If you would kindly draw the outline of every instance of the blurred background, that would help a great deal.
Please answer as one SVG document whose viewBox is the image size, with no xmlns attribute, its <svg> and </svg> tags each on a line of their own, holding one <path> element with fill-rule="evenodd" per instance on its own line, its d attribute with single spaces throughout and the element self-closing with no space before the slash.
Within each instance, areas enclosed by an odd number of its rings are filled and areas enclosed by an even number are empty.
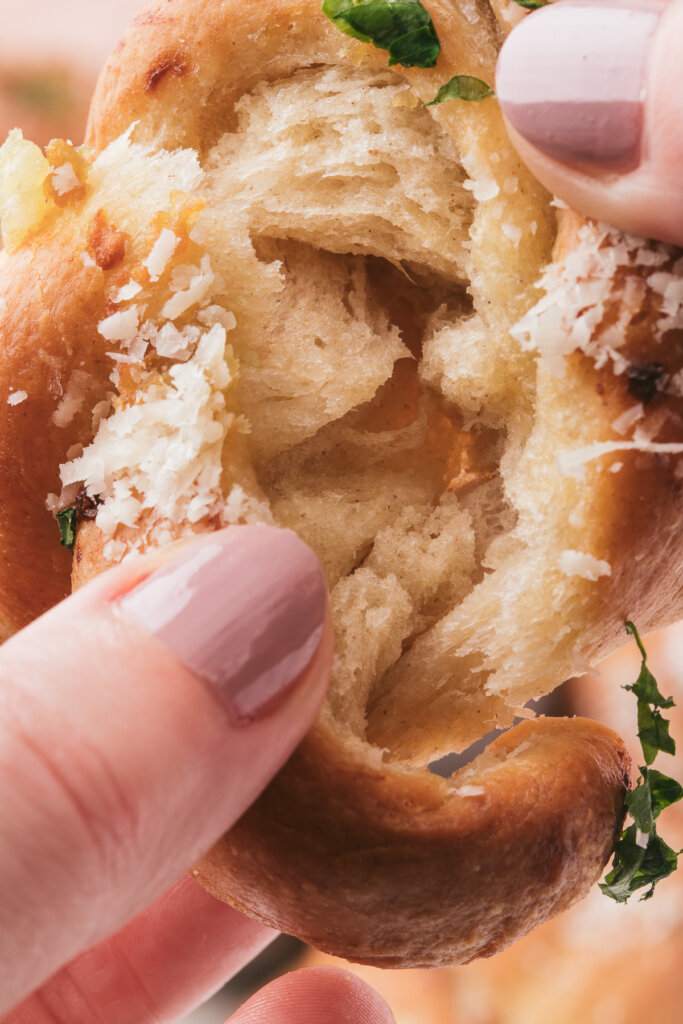
<svg viewBox="0 0 683 1024">
<path fill-rule="evenodd" d="M 683 869 L 660 884 L 652 901 L 615 905 L 596 889 L 579 905 L 498 956 L 463 967 L 426 971 L 389 971 L 351 967 L 386 996 L 399 1024 L 642 1024 L 645 1019 L 661 1024 L 680 1024 L 683 1020 Z M 3 0 L 0 5 L 0 141 L 12 127 L 21 127 L 26 137 L 43 145 L 55 136 L 82 142 L 89 100 L 99 69 L 131 18 L 143 5 L 142 0 L 23 0 L 18 4 Z M 635 699 L 620 688 L 636 679 L 641 661 L 632 643 L 602 664 L 599 673 L 568 682 L 543 709 L 548 713 L 583 714 L 611 725 L 630 743 L 637 763 Z M 226 988 L 182 1024 L 221 1024 L 254 990 L 278 974 L 305 965 L 335 962 L 283 936 Z M 649 663 L 665 695 L 671 694 L 683 706 L 683 624 L 647 638 Z M 672 734 L 680 740 L 681 752 L 676 759 L 661 754 L 656 766 L 683 781 L 683 711 L 672 712 Z M 666 812 L 662 826 L 663 837 L 676 849 L 683 847 L 683 807 Z"/>
</svg>

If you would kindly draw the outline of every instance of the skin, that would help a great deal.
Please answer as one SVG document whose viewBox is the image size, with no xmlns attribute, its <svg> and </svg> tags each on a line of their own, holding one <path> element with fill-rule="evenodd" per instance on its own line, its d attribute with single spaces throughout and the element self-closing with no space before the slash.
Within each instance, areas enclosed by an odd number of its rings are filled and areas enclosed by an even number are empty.
<svg viewBox="0 0 683 1024">
<path fill-rule="evenodd" d="M 276 934 L 208 896 L 186 874 L 199 855 L 242 814 L 284 762 L 314 720 L 326 687 L 331 657 L 330 623 L 311 662 L 271 712 L 245 726 L 235 725 L 214 693 L 153 637 L 120 614 L 116 601 L 176 551 L 167 551 L 110 572 L 76 594 L 7 642 L 0 652 L 0 791 L 4 794 L 0 836 L 0 1007 L 5 1024 L 102 1022 L 108 1024 L 174 1020 L 203 1001 L 267 945 Z M 298 1024 L 352 1021 L 388 1024 L 393 1018 L 377 995 L 341 971 L 326 971 L 293 975 L 268 988 L 234 1018 L 243 1023 L 268 1019 Z"/>
<path fill-rule="evenodd" d="M 646 75 L 643 138 L 643 156 L 639 166 L 627 174 L 616 174 L 596 166 L 565 164 L 545 156 L 531 145 L 508 124 L 510 138 L 531 171 L 553 193 L 574 209 L 630 233 L 655 238 L 678 245 L 683 245 L 683 188 L 680 169 L 683 162 L 683 90 L 674 86 L 680 81 L 680 55 L 683 50 L 683 0 L 671 0 L 662 18 L 653 42 Z M 530 16 L 545 17 L 541 10 Z"/>
</svg>

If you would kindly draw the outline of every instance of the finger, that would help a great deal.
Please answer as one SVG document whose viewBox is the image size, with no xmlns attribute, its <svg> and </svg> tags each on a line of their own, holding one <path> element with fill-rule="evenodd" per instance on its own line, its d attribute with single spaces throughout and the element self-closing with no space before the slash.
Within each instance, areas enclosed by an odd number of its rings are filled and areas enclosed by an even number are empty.
<svg viewBox="0 0 683 1024">
<path fill-rule="evenodd" d="M 268 945 L 277 933 L 247 918 L 205 893 L 192 879 L 185 877 L 149 908 L 114 936 L 85 953 L 61 970 L 3 1020 L 3 1024 L 90 1024 L 94 1021 L 106 1020 L 107 1024 L 157 1024 L 161 1020 L 175 1020 L 203 1002 Z"/>
<path fill-rule="evenodd" d="M 369 985 L 350 973 L 336 968 L 319 967 L 297 971 L 274 981 L 261 990 L 230 1018 L 229 1024 L 395 1024 L 394 1018 L 386 1003 Z"/>
<path fill-rule="evenodd" d="M 332 652 L 324 581 L 316 557 L 294 534 L 265 527 L 238 527 L 201 539 L 150 575 L 151 564 L 142 560 L 107 573 L 8 642 L 0 652 L 0 791 L 3 795 L 0 831 L 0 1009 L 7 1009 L 74 956 L 110 935 L 161 894 L 203 854 L 259 794 L 313 722 L 325 689 Z"/>
<path fill-rule="evenodd" d="M 681 86 L 681 56 L 683 52 L 683 0 L 668 3 L 652 0 L 619 3 L 608 0 L 565 0 L 558 4 L 532 13 L 510 34 L 501 51 L 496 78 L 497 93 L 514 142 L 526 164 L 549 190 L 580 212 L 632 233 L 683 245 L 683 90 Z"/>
</svg>

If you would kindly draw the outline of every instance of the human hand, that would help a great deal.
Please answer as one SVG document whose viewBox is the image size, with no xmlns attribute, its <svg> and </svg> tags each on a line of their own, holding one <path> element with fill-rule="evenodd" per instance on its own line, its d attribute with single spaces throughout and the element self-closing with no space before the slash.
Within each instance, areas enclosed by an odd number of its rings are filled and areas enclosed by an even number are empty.
<svg viewBox="0 0 683 1024">
<path fill-rule="evenodd" d="M 528 167 L 549 190 L 578 211 L 628 232 L 683 245 L 683 90 L 681 74 L 683 47 L 683 0 L 563 0 L 558 4 L 530 13 L 510 35 L 501 50 L 495 86 L 514 143 Z"/>
<path fill-rule="evenodd" d="M 206 537 L 179 551 L 148 556 L 103 575 L 6 643 L 0 651 L 0 1009 L 5 1024 L 135 1024 L 173 1020 L 199 1003 L 271 941 L 275 933 L 206 895 L 185 873 L 252 802 L 291 753 L 316 716 L 326 688 L 332 645 L 324 578 L 314 554 L 293 534 L 265 527 L 239 527 Z M 236 1024 L 348 1024 L 388 1024 L 393 1019 L 382 1000 L 363 984 L 338 970 L 296 972 L 266 988 L 232 1018 Z"/>
</svg>

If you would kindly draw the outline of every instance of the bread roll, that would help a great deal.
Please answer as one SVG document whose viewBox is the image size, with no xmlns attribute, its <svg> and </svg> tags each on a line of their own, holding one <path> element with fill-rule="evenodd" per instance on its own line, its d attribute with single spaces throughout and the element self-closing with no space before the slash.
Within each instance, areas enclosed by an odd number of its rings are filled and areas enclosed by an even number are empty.
<svg viewBox="0 0 683 1024">
<path fill-rule="evenodd" d="M 398 1024 L 584 1024 L 607 1020 L 611 1024 L 640 1024 L 646 1017 L 662 1024 L 679 1024 L 683 999 L 683 978 L 680 967 L 683 950 L 683 873 L 678 871 L 658 883 L 654 899 L 641 903 L 636 893 L 626 907 L 605 898 L 596 887 L 584 900 L 498 956 L 469 966 L 431 971 L 381 971 L 367 966 L 352 969 L 386 998 Z M 643 756 L 634 733 L 637 701 L 621 687 L 638 676 L 641 656 L 633 643 L 601 663 L 599 674 L 572 681 L 562 695 L 574 712 L 595 718 L 634 738 L 629 750 L 637 764 Z M 671 723 L 671 733 L 679 742 L 676 758 L 661 752 L 656 761 L 658 769 L 680 780 L 683 767 L 680 742 L 683 737 L 683 671 L 680 658 L 683 624 L 647 638 L 648 663 L 664 695 L 672 695 L 678 706 L 665 712 Z M 659 818 L 658 831 L 677 850 L 683 845 L 683 807 L 676 803 Z M 339 965 L 329 957 L 308 950 L 296 967 Z"/>
<path fill-rule="evenodd" d="M 588 720 L 522 721 L 448 781 L 429 772 L 429 763 L 531 713 L 522 707 L 622 642 L 626 617 L 644 631 L 681 615 L 680 481 L 681 253 L 668 246 L 623 236 L 563 210 L 558 230 L 556 206 L 517 160 L 494 99 L 422 106 L 456 72 L 491 81 L 505 25 L 487 2 L 427 2 L 443 49 L 434 69 L 387 67 L 387 53 L 341 35 L 312 0 L 172 0 L 140 14 L 104 71 L 93 102 L 86 152 L 57 147 L 44 165 L 15 137 L 4 163 L 21 176 L 24 204 L 11 206 L 2 276 L 0 493 L 4 506 L 0 611 L 7 634 L 67 592 L 69 567 L 49 511 L 75 503 L 79 514 L 74 585 L 135 552 L 233 523 L 270 522 L 295 530 L 318 552 L 327 573 L 338 648 L 329 694 L 316 726 L 265 794 L 195 870 L 199 881 L 223 900 L 328 952 L 381 966 L 454 964 L 495 952 L 579 898 L 597 880 L 620 828 L 629 757 L 615 733 Z M 78 180 L 61 195 L 53 183 L 64 185 L 67 163 Z"/>
</svg>

